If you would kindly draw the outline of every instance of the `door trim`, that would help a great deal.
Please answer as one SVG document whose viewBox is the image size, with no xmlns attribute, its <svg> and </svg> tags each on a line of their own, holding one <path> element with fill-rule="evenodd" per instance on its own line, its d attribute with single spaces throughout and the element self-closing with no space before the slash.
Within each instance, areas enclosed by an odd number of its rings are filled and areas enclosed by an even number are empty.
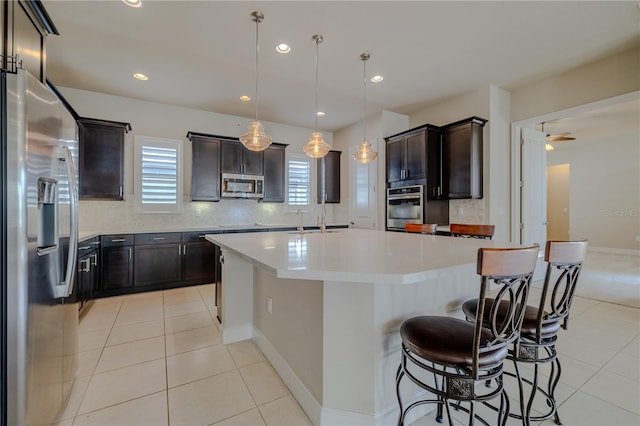
<svg viewBox="0 0 640 426">
<path fill-rule="evenodd" d="M 640 90 L 616 96 L 545 114 L 518 121 L 511 124 L 511 172 L 512 179 L 511 192 L 511 241 L 517 243 L 521 243 L 520 223 L 522 202 L 520 197 L 521 155 L 520 137 L 522 128 L 534 128 L 542 122 L 545 122 L 568 117 L 578 114 L 625 102 L 637 100 L 640 95 Z"/>
</svg>

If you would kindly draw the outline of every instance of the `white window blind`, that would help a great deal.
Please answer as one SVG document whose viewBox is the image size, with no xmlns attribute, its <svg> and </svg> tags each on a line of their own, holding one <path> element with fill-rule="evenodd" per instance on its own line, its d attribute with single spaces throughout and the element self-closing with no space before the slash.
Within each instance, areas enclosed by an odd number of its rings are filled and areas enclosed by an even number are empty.
<svg viewBox="0 0 640 426">
<path fill-rule="evenodd" d="M 142 163 L 141 190 L 142 204 L 175 204 L 177 201 L 177 151 L 174 149 L 164 148 L 142 145 Z"/>
<path fill-rule="evenodd" d="M 136 196 L 138 211 L 143 212 L 170 213 L 180 213 L 182 195 L 181 186 L 181 141 L 136 136 Z"/>
<path fill-rule="evenodd" d="M 311 195 L 311 165 L 309 160 L 290 159 L 288 162 L 288 204 L 291 206 L 306 206 L 310 205 Z"/>
</svg>

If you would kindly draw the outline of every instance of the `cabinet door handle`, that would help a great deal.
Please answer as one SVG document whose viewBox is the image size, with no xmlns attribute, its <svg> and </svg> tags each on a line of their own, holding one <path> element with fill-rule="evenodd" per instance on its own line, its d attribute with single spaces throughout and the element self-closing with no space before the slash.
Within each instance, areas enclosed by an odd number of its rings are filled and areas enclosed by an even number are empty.
<svg viewBox="0 0 640 426">
<path fill-rule="evenodd" d="M 165 240 L 165 237 L 154 237 L 153 240 L 156 241 Z"/>
<path fill-rule="evenodd" d="M 222 255 L 220 255 L 219 260 L 221 264 L 224 264 L 224 256 Z"/>
<path fill-rule="evenodd" d="M 120 185 L 119 190 L 119 196 L 122 197 L 123 197 L 123 187 L 124 186 Z"/>
<path fill-rule="evenodd" d="M 90 258 L 94 260 L 91 263 L 92 266 L 97 266 L 97 261 L 98 255 L 96 254 L 92 254 Z"/>
<path fill-rule="evenodd" d="M 87 250 L 92 248 L 89 246 L 82 246 L 77 248 L 79 249 L 77 250 Z"/>
<path fill-rule="evenodd" d="M 204 239 L 205 237 L 204 233 L 203 235 L 199 235 L 198 237 Z"/>
<path fill-rule="evenodd" d="M 183 245 L 182 255 L 185 256 L 186 256 L 186 244 Z"/>
<path fill-rule="evenodd" d="M 124 242 L 127 240 L 123 239 L 112 239 L 111 242 Z"/>
<path fill-rule="evenodd" d="M 90 272 L 90 259 L 85 259 L 80 262 L 80 267 L 79 272 Z"/>
<path fill-rule="evenodd" d="M 94 245 L 100 245 L 100 244 L 99 240 L 98 242 L 92 242 L 89 244 Z"/>
<path fill-rule="evenodd" d="M 132 247 L 129 247 L 129 259 L 131 262 L 132 258 Z"/>
</svg>

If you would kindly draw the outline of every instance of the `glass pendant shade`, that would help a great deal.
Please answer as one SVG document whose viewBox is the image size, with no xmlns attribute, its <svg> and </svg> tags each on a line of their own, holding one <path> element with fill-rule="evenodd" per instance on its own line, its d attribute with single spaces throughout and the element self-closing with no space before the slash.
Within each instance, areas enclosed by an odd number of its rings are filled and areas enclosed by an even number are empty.
<svg viewBox="0 0 640 426">
<path fill-rule="evenodd" d="M 310 139 L 303 149 L 306 155 L 313 158 L 322 158 L 329 152 L 331 148 L 329 144 L 324 141 L 323 136 L 321 132 L 316 131 L 311 134 Z"/>
<path fill-rule="evenodd" d="M 258 42 L 259 38 L 258 32 L 259 24 L 264 19 L 264 15 L 260 12 L 254 11 L 251 15 L 253 20 L 256 24 L 256 70 L 255 93 L 255 120 L 248 126 L 248 130 L 240 136 L 239 140 L 249 151 L 262 151 L 269 147 L 272 141 L 272 139 L 265 131 L 263 124 L 258 121 L 258 85 L 259 63 L 258 58 L 259 46 Z"/>
<path fill-rule="evenodd" d="M 352 156 L 358 163 L 365 164 L 369 163 L 376 159 L 378 155 L 366 138 L 366 62 L 370 57 L 370 55 L 366 53 L 362 53 L 359 58 L 363 61 L 363 138 L 359 145 L 358 149 Z"/>
<path fill-rule="evenodd" d="M 255 151 L 261 151 L 265 149 L 270 146 L 272 139 L 265 131 L 262 123 L 258 121 L 254 121 L 248 126 L 248 130 L 239 138 L 241 142 L 248 150 Z"/>
<path fill-rule="evenodd" d="M 372 147 L 370 143 L 366 140 L 362 140 L 357 151 L 353 154 L 353 158 L 359 163 L 366 164 L 376 159 L 378 154 Z"/>
</svg>

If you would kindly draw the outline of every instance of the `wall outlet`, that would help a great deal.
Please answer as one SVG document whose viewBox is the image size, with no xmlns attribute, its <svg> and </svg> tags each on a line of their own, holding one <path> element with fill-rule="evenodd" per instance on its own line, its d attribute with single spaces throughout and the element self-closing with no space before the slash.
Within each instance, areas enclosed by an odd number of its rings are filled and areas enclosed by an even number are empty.
<svg viewBox="0 0 640 426">
<path fill-rule="evenodd" d="M 463 216 L 464 215 L 464 211 L 463 207 L 458 207 L 457 209 L 457 213 L 459 216 Z"/>
<path fill-rule="evenodd" d="M 196 209 L 195 214 L 196 212 L 196 217 L 201 217 L 201 211 L 200 209 Z"/>
<path fill-rule="evenodd" d="M 267 296 L 267 310 L 269 314 L 272 314 L 272 310 L 273 306 L 272 299 L 270 296 Z"/>
</svg>

